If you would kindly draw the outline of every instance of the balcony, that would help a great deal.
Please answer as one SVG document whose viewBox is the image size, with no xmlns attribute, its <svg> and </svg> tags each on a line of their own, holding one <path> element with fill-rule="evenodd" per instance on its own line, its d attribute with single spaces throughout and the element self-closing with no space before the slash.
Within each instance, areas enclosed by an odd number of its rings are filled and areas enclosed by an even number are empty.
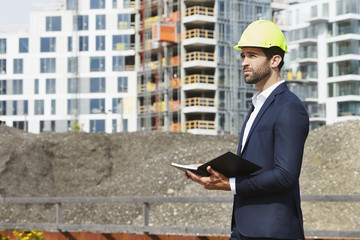
<svg viewBox="0 0 360 240">
<path fill-rule="evenodd" d="M 215 23 L 216 21 L 215 15 L 214 8 L 207 7 L 201 6 L 193 6 L 186 9 L 186 13 L 184 19 L 183 18 L 183 23 L 189 23 L 191 22 L 195 24 L 203 24 L 209 22 Z"/>
<path fill-rule="evenodd" d="M 198 97 L 194 97 L 192 98 L 186 98 L 185 101 L 185 106 L 184 113 L 196 113 L 194 112 L 201 113 L 210 113 L 208 112 L 214 113 L 216 112 L 215 103 L 215 99 L 213 98 L 206 98 Z"/>
<path fill-rule="evenodd" d="M 186 121 L 185 123 L 185 127 L 188 132 L 195 134 L 199 134 L 216 135 L 216 132 L 215 121 L 203 120 L 192 120 L 190 121 Z"/>
<path fill-rule="evenodd" d="M 215 32 L 214 30 L 198 29 L 189 29 L 191 30 L 187 30 L 185 34 L 185 39 L 183 42 L 183 44 L 184 46 L 189 45 L 200 45 L 198 46 L 205 45 L 216 45 Z"/>
<path fill-rule="evenodd" d="M 183 86 L 184 91 L 189 90 L 216 90 L 215 79 L 213 75 L 195 74 L 191 74 L 193 75 L 189 75 L 185 76 L 185 83 L 184 88 Z"/>
<path fill-rule="evenodd" d="M 186 53 L 186 56 L 185 61 L 183 65 L 184 68 L 216 68 L 215 56 L 214 53 L 210 52 L 207 52 L 196 51 L 192 52 Z"/>
</svg>

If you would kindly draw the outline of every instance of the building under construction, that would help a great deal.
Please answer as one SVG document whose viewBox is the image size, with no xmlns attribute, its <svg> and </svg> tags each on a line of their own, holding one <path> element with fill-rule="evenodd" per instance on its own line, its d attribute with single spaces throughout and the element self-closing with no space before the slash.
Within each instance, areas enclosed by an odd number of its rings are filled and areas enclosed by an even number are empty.
<svg viewBox="0 0 360 240">
<path fill-rule="evenodd" d="M 251 22 L 257 19 L 272 19 L 271 1 L 205 0 L 160 0 L 156 1 L 140 0 L 136 6 L 136 58 L 137 83 L 138 89 L 137 100 L 138 130 L 151 131 L 184 131 L 199 134 L 222 134 L 227 133 L 238 134 L 248 110 L 254 90 L 252 86 L 246 86 L 243 82 L 240 53 L 232 48 L 238 40 L 244 28 Z"/>
</svg>

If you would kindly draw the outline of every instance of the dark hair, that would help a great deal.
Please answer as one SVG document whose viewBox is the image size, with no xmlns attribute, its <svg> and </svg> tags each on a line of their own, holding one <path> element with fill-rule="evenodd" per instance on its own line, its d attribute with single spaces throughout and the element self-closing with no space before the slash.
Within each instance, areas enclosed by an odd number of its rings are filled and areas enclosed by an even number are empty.
<svg viewBox="0 0 360 240">
<path fill-rule="evenodd" d="M 285 53 L 280 47 L 274 46 L 275 47 L 266 48 L 262 48 L 264 53 L 269 61 L 274 55 L 279 55 L 282 59 L 279 65 L 278 66 L 279 71 L 280 71 L 284 64 L 284 57 Z"/>
</svg>

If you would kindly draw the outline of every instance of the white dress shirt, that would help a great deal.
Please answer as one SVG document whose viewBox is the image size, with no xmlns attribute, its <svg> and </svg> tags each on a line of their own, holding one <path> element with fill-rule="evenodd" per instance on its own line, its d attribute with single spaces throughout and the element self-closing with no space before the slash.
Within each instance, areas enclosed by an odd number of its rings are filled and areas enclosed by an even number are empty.
<svg viewBox="0 0 360 240">
<path fill-rule="evenodd" d="M 241 152 L 242 152 L 246 142 L 249 132 L 256 117 L 264 103 L 269 96 L 276 88 L 276 87 L 285 82 L 285 80 L 276 83 L 271 86 L 260 93 L 258 91 L 252 98 L 252 102 L 254 106 L 254 109 L 251 114 L 247 122 L 245 127 L 242 141 L 242 145 Z M 236 188 L 235 177 L 229 179 L 230 183 L 230 186 L 233 193 L 236 194 Z"/>
</svg>

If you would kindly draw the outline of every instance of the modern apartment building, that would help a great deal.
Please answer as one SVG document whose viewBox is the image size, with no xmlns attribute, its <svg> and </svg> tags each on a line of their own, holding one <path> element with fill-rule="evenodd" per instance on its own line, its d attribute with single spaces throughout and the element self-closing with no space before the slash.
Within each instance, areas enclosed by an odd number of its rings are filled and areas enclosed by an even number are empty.
<svg viewBox="0 0 360 240">
<path fill-rule="evenodd" d="M 360 7 L 360 0 L 319 0 L 317 1 L 308 1 L 290 5 L 286 10 L 277 13 L 274 19 L 285 30 L 288 41 L 289 53 L 286 59 L 287 63 L 283 72 L 283 78 L 288 80 L 288 85 L 301 99 L 305 104 L 310 115 L 311 130 L 320 125 L 355 119 L 360 119 Z"/>
<path fill-rule="evenodd" d="M 272 19 L 271 0 L 246 1 L 230 0 L 92 0 L 66 0 L 62 3 L 33 6 L 30 16 L 29 31 L 12 33 L 8 32 L 0 32 L 0 120 L 5 121 L 7 125 L 17 127 L 35 133 L 43 131 L 68 131 L 75 128 L 80 128 L 86 132 L 151 131 L 186 131 L 199 134 L 218 134 L 229 133 L 238 134 L 248 110 L 254 88 L 243 83 L 240 54 L 232 48 L 238 40 L 243 29 L 251 22 L 257 19 Z"/>
<path fill-rule="evenodd" d="M 134 19 L 135 13 L 134 2 L 128 1 L 112 1 L 94 0 L 84 1 L 68 0 L 63 3 L 56 4 L 36 5 L 32 7 L 28 32 L 0 33 L 0 118 L 8 125 L 13 126 L 36 133 L 43 131 L 68 131 L 71 127 L 80 128 L 88 132 L 103 131 L 110 132 L 132 130 L 136 130 L 136 82 L 131 80 L 136 79 L 135 64 L 135 40 Z"/>
</svg>

